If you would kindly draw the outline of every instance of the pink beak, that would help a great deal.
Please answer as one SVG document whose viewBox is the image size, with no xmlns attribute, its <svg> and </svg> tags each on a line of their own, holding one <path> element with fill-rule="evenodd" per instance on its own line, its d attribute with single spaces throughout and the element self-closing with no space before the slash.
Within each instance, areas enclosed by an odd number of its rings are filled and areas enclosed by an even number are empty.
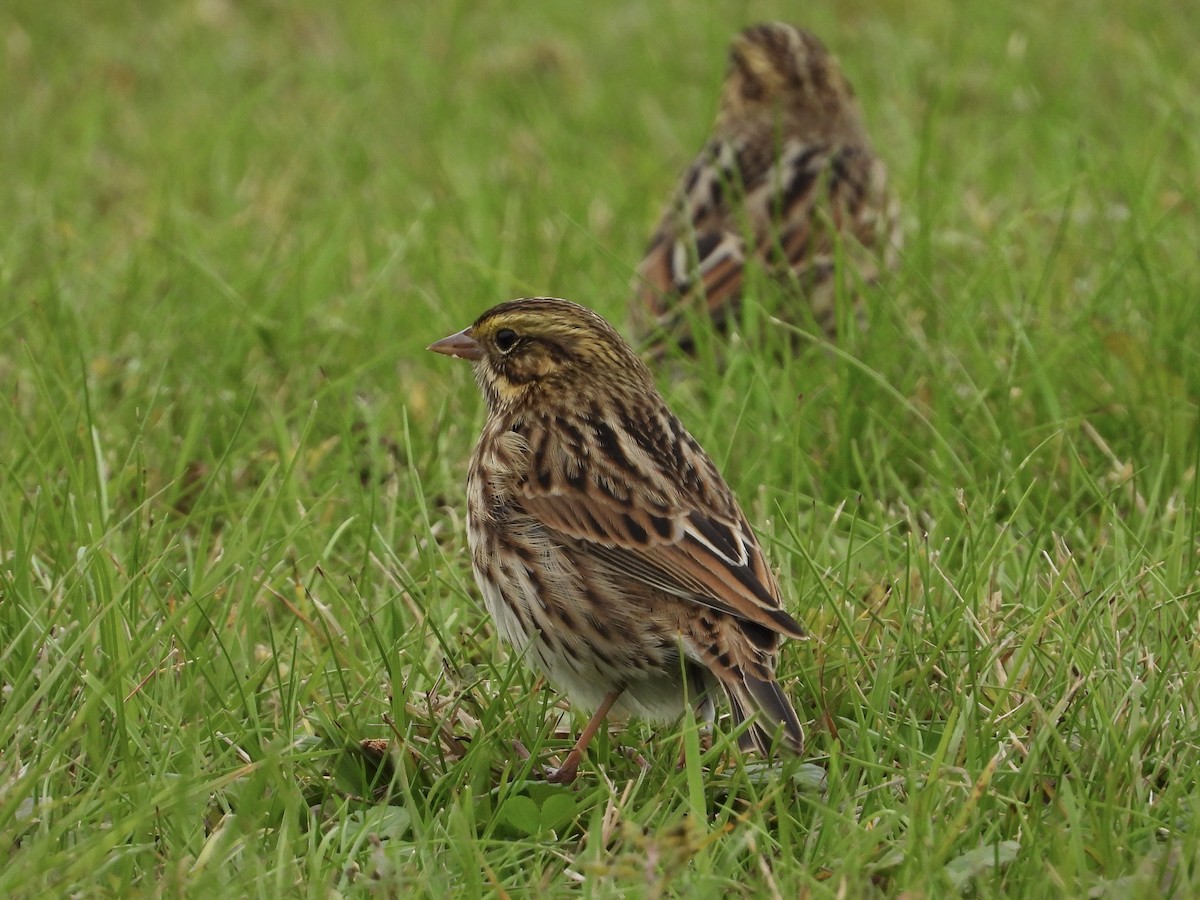
<svg viewBox="0 0 1200 900">
<path fill-rule="evenodd" d="M 475 361 L 482 359 L 484 354 L 481 346 L 470 334 L 470 327 L 459 332 L 446 337 L 428 346 L 428 350 L 445 355 Z"/>
</svg>

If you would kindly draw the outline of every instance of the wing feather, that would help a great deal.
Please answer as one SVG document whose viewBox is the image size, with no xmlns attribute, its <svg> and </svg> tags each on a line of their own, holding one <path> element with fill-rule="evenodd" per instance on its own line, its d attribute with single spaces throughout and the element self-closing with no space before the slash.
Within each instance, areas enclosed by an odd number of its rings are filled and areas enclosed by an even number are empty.
<svg viewBox="0 0 1200 900">
<path fill-rule="evenodd" d="M 638 513 L 597 490 L 568 492 L 542 489 L 536 482 L 526 482 L 521 502 L 527 512 L 551 530 L 573 540 L 591 544 L 594 557 L 602 561 L 616 575 L 626 577 L 690 601 L 757 624 L 787 636 L 802 637 L 804 632 L 795 619 L 782 608 L 777 583 L 771 574 L 758 543 L 740 513 L 737 520 L 702 514 L 696 509 L 678 510 L 669 515 L 651 517 Z M 653 523 L 650 518 L 669 521 L 669 529 Z"/>
<path fill-rule="evenodd" d="M 699 155 L 681 179 L 675 197 L 659 225 L 634 279 L 634 309 L 650 329 L 690 347 L 688 315 L 705 312 L 719 325 L 737 311 L 743 287 L 745 265 L 753 259 L 774 274 L 811 291 L 828 279 L 839 242 L 844 242 L 862 281 L 874 281 L 881 268 L 893 266 L 899 241 L 893 205 L 888 198 L 884 165 L 865 147 L 792 138 L 773 149 L 770 141 L 752 140 L 738 144 L 714 139 Z"/>
</svg>

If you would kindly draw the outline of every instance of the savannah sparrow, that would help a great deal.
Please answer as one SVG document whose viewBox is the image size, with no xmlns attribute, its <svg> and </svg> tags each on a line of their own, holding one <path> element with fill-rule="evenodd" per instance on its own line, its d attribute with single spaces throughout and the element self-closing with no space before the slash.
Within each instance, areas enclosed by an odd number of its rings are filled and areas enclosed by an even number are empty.
<svg viewBox="0 0 1200 900">
<path fill-rule="evenodd" d="M 596 711 L 552 781 L 571 782 L 588 743 L 610 710 L 655 721 L 675 720 L 690 700 L 703 720 L 712 721 L 714 688 L 724 688 L 736 723 L 754 717 L 741 743 L 767 754 L 778 730 L 786 747 L 799 754 L 804 739 L 799 719 L 773 676 L 780 637 L 802 637 L 802 627 L 781 606 L 778 585 L 740 508 L 710 458 L 666 406 L 646 365 L 602 316 L 562 299 L 538 298 L 505 302 L 484 313 L 468 328 L 430 345 L 429 350 L 471 361 L 489 413 L 468 476 L 468 530 L 475 578 L 500 634 L 580 706 Z"/>
<path fill-rule="evenodd" d="M 683 175 L 637 271 L 633 284 L 632 315 L 644 337 L 652 338 L 657 356 L 667 340 L 691 350 L 690 316 L 707 314 L 722 329 L 739 313 L 745 264 L 752 260 L 777 277 L 793 284 L 807 301 L 814 323 L 832 337 L 836 327 L 834 268 L 840 253 L 867 283 L 894 263 L 900 240 L 897 208 L 888 196 L 886 170 L 873 151 L 854 92 L 835 59 L 812 33 L 784 23 L 751 26 L 734 37 L 712 138 Z M 806 317 L 792 313 L 793 322 Z"/>
</svg>

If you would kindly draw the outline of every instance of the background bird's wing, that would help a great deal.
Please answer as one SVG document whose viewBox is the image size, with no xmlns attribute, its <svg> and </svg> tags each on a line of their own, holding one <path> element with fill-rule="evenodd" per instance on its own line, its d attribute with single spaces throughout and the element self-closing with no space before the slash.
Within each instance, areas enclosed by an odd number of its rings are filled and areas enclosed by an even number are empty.
<svg viewBox="0 0 1200 900">
<path fill-rule="evenodd" d="M 532 481 L 525 485 L 521 502 L 527 512 L 553 531 L 587 545 L 588 551 L 617 577 L 630 578 L 666 592 L 792 637 L 803 637 L 802 627 L 782 608 L 777 584 L 745 519 L 734 508 L 737 518 L 705 514 L 695 509 L 647 512 L 632 503 L 618 501 L 592 480 L 584 489 L 544 489 Z"/>
<path fill-rule="evenodd" d="M 745 233 L 728 214 L 743 194 L 748 178 L 751 183 L 760 175 L 751 169 L 760 165 L 730 141 L 715 140 L 705 147 L 685 172 L 639 266 L 634 280 L 635 308 L 647 313 L 660 326 L 670 327 L 683 309 L 721 314 L 741 292 L 745 255 Z"/>
<path fill-rule="evenodd" d="M 866 255 L 857 251 L 866 247 L 873 255 L 890 236 L 884 233 L 892 223 L 886 221 L 889 204 L 886 188 L 886 171 L 876 156 L 867 149 L 855 146 L 818 144 L 790 141 L 782 147 L 777 159 L 745 193 L 745 218 L 753 227 L 754 255 L 770 270 L 799 279 L 804 287 L 827 276 L 833 269 L 840 242 L 845 251 L 855 255 L 855 267 L 864 279 L 874 278 L 878 271 Z"/>
<path fill-rule="evenodd" d="M 796 279 L 806 288 L 827 278 L 832 271 L 840 240 L 848 235 L 847 248 L 856 255 L 856 269 L 865 281 L 875 278 L 879 266 L 869 257 L 880 249 L 894 258 L 899 230 L 886 188 L 886 173 L 880 160 L 867 148 L 792 139 L 775 146 L 769 141 L 711 142 L 687 170 L 637 272 L 634 283 L 634 309 L 667 337 L 687 335 L 687 315 L 705 312 L 718 324 L 737 309 L 747 260 L 754 259 L 778 275 Z"/>
</svg>

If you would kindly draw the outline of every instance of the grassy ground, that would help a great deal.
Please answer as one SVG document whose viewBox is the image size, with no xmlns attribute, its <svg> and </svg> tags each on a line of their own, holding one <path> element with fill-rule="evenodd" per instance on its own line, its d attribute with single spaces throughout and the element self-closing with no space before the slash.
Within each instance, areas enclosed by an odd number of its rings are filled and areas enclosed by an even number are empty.
<svg viewBox="0 0 1200 900">
<path fill-rule="evenodd" d="M 769 2 L 570 4 L 242 4 L 219 0 L 98 6 L 13 1 L 0 11 L 0 733 L 0 894 L 473 895 L 478 893 L 760 895 L 1190 896 L 1200 891 L 1200 511 L 1199 103 L 1195 5 L 1133 2 L 842 4 L 804 10 Z M 707 131 L 730 33 L 762 18 L 791 18 L 820 32 L 854 79 L 906 210 L 908 245 L 902 270 L 874 294 L 870 326 L 833 349 L 737 351 L 724 372 L 686 364 L 663 374 L 663 390 L 739 492 L 813 638 L 786 650 L 781 675 L 811 726 L 811 759 L 828 773 L 822 792 L 798 762 L 762 772 L 717 748 L 701 755 L 689 727 L 616 729 L 595 747 L 575 788 L 540 785 L 508 744 L 519 738 L 541 763 L 565 751 L 573 722 L 497 642 L 472 585 L 465 551 L 463 479 L 482 408 L 466 369 L 422 349 L 507 297 L 546 292 L 584 301 L 620 322 L 626 285 L 663 196 Z M 346 748 L 399 735 L 401 748 L 378 764 Z"/>
</svg>

